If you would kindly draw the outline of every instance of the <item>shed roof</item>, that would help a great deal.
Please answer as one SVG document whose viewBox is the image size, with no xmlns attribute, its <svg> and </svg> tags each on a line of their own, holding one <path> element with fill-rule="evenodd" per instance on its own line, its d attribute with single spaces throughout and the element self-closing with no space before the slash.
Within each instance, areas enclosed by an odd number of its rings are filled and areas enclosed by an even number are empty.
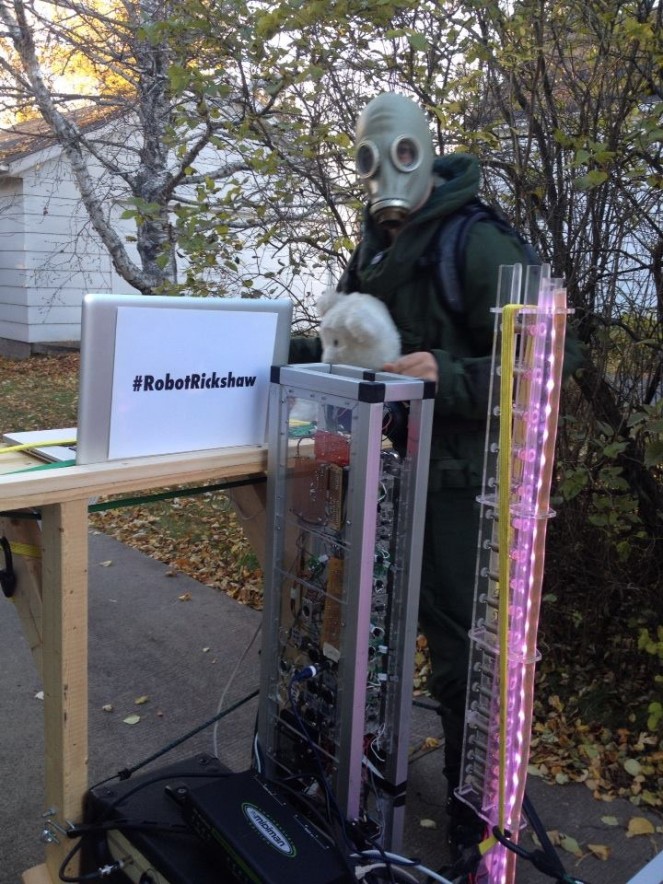
<svg viewBox="0 0 663 884">
<path fill-rule="evenodd" d="M 0 161 L 6 163 L 18 160 L 57 145 L 57 139 L 48 123 L 41 116 L 7 127 L 0 126 Z M 82 131 L 89 132 L 106 124 L 115 117 L 126 114 L 126 108 L 111 107 L 94 104 L 67 112 L 66 117 L 77 125 Z"/>
</svg>

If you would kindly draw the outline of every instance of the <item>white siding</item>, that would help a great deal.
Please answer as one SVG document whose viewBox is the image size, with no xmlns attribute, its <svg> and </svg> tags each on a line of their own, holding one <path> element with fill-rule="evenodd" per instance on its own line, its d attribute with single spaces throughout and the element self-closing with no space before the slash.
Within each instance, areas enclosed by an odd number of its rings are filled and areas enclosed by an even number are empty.
<svg viewBox="0 0 663 884">
<path fill-rule="evenodd" d="M 94 231 L 82 204 L 69 166 L 57 146 L 11 162 L 9 175 L 0 175 L 0 349 L 13 342 L 29 347 L 36 344 L 80 341 L 81 302 L 86 293 L 131 293 L 136 291 L 116 274 L 109 255 Z M 246 244 L 234 273 L 221 266 L 210 267 L 209 278 L 219 283 L 219 293 L 238 296 L 245 292 L 241 278 L 246 275 L 254 281 L 254 294 L 270 297 L 293 297 L 295 308 L 329 284 L 329 274 L 322 268 L 311 268 L 307 276 L 298 276 L 290 266 L 288 249 L 279 250 L 276 244 L 255 246 L 256 232 L 247 231 L 244 240 Z M 89 168 L 98 183 L 98 192 L 117 232 L 126 237 L 136 235 L 133 221 L 120 219 L 127 193 L 109 190 L 109 179 L 92 160 Z M 198 171 L 218 166 L 219 156 L 214 148 L 209 148 L 198 159 Z M 117 163 L 131 164 L 131 154 L 120 155 L 133 136 L 131 126 L 126 125 L 127 139 L 118 138 Z M 124 242 L 130 257 L 141 266 L 134 243 Z M 184 278 L 186 261 L 180 258 L 179 275 Z M 246 181 L 252 191 L 258 186 L 255 181 Z"/>
<path fill-rule="evenodd" d="M 22 178 L 0 178 L 0 337 L 27 344 L 80 341 L 80 318 L 82 298 L 88 292 L 127 292 L 131 288 L 115 274 L 109 255 L 92 229 L 65 161 L 55 155 L 26 168 Z M 129 222 L 120 222 L 130 232 Z"/>
<path fill-rule="evenodd" d="M 28 289 L 25 268 L 25 252 L 24 248 L 25 228 L 25 220 L 23 210 L 23 181 L 17 178 L 0 178 L 0 336 L 22 341 L 27 340 L 27 316 L 23 315 L 10 321 L 7 314 L 12 305 L 27 305 Z"/>
</svg>

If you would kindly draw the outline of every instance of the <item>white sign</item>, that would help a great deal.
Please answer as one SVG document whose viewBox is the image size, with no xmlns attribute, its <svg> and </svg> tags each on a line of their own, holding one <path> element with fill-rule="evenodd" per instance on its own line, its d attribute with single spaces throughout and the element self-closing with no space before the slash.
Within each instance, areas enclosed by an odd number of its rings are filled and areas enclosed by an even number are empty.
<svg viewBox="0 0 663 884">
<path fill-rule="evenodd" d="M 274 353 L 277 315 L 268 312 L 159 309 L 119 307 L 117 313 L 112 404 L 108 455 L 110 459 L 190 451 L 229 446 L 263 444 L 265 440 L 270 370 Z"/>
</svg>

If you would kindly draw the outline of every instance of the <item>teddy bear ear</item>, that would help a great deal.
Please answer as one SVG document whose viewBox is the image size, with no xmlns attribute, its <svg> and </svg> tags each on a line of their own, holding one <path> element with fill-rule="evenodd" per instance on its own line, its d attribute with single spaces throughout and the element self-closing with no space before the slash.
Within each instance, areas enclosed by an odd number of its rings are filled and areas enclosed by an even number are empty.
<svg viewBox="0 0 663 884">
<path fill-rule="evenodd" d="M 345 316 L 345 325 L 348 331 L 357 342 L 361 343 L 374 341 L 376 331 L 376 319 L 374 311 L 368 308 L 368 305 L 363 303 L 354 303 Z"/>
<path fill-rule="evenodd" d="M 334 304 L 342 294 L 337 291 L 335 287 L 328 287 L 319 297 L 316 305 L 319 316 L 323 316 Z"/>
</svg>

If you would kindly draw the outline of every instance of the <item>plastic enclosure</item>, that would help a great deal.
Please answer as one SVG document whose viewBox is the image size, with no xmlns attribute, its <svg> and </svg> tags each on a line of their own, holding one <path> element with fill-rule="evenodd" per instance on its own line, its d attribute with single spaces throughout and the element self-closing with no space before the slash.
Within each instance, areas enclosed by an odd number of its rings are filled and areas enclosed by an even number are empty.
<svg viewBox="0 0 663 884">
<path fill-rule="evenodd" d="M 399 850 L 402 838 L 419 587 L 434 388 L 432 383 L 392 374 L 368 372 L 353 367 L 318 364 L 272 369 L 268 487 L 268 537 L 260 699 L 256 761 L 268 777 L 284 781 L 321 814 L 349 820 L 361 838 L 371 838 L 388 850 Z"/>
</svg>

